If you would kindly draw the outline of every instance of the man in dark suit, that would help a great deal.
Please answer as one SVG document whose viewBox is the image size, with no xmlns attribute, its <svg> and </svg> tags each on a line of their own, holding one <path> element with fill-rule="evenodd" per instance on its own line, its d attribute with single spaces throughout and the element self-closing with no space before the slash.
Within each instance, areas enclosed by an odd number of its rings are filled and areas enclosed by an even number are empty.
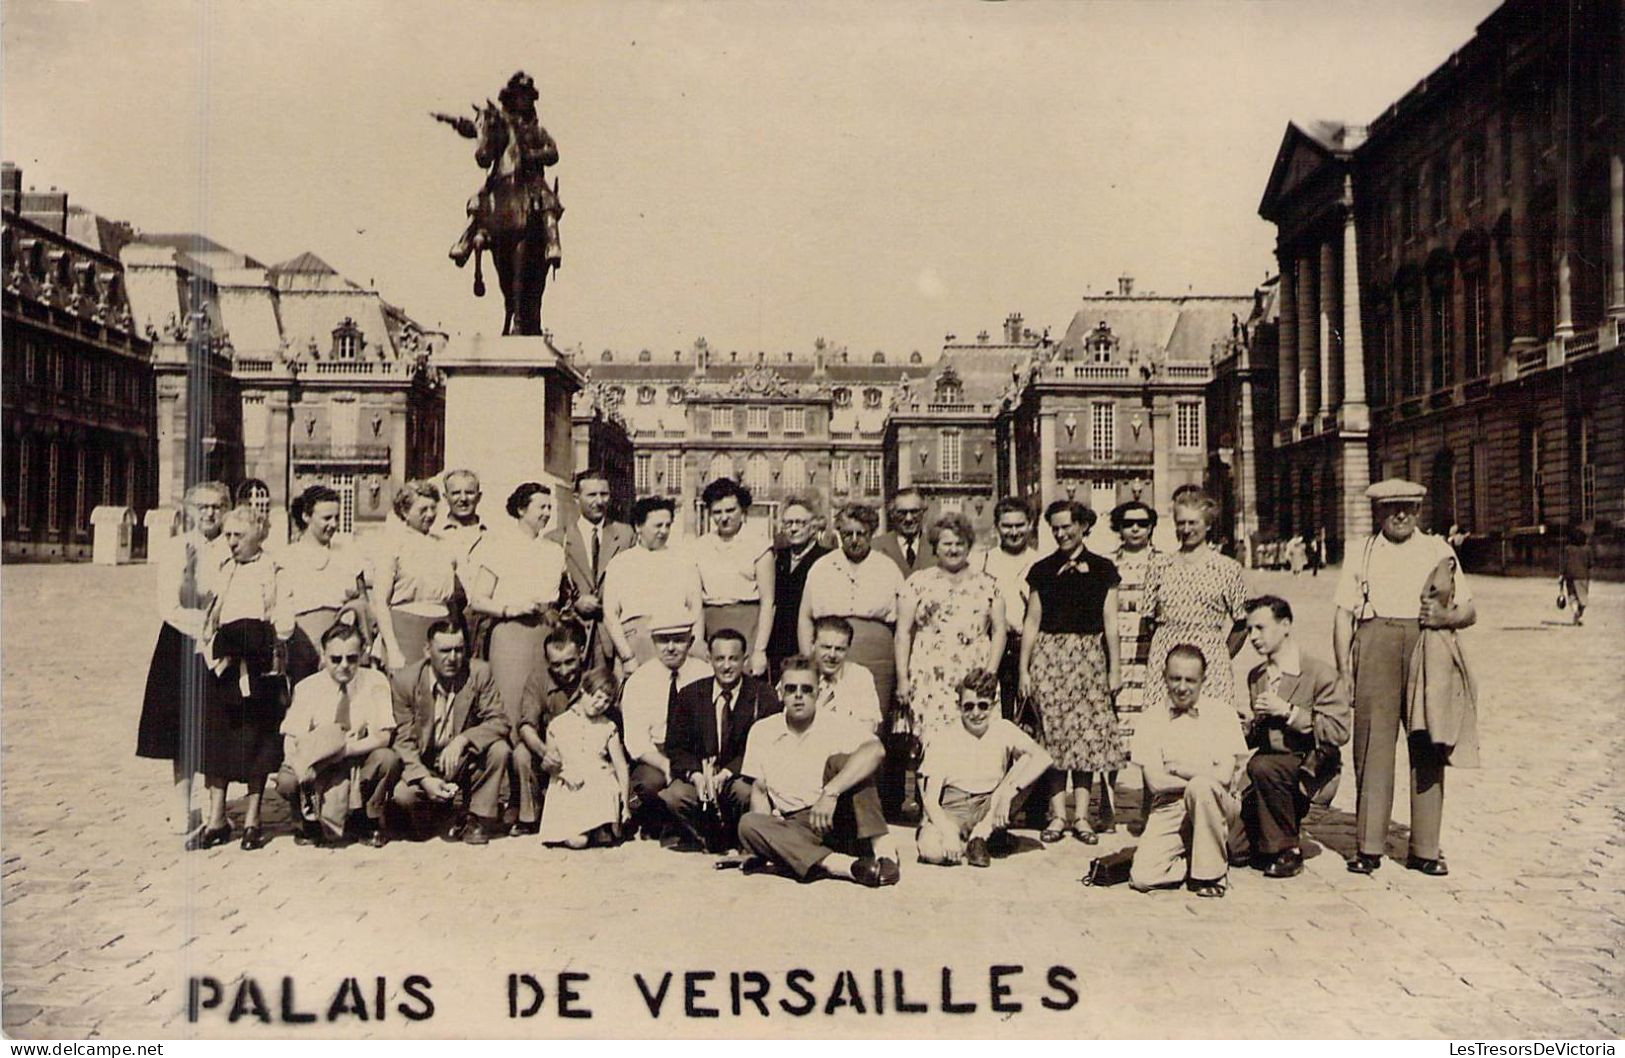
<svg viewBox="0 0 1625 1058">
<path fill-rule="evenodd" d="M 589 469 L 576 474 L 574 481 L 574 495 L 579 514 L 574 520 L 566 519 L 545 535 L 565 548 L 570 600 L 576 614 L 589 628 L 588 656 L 594 667 L 608 666 L 613 657 L 613 648 L 601 628 L 603 575 L 613 557 L 621 551 L 634 546 L 635 538 L 631 527 L 608 518 L 611 491 L 609 481 L 601 470 Z"/>
<path fill-rule="evenodd" d="M 924 497 L 917 489 L 904 488 L 894 496 L 890 510 L 891 530 L 873 538 L 872 549 L 891 558 L 898 566 L 905 579 L 918 570 L 936 565 L 935 557 L 922 530 L 926 508 Z"/>
<path fill-rule="evenodd" d="M 774 622 L 767 649 L 771 677 L 776 681 L 783 660 L 798 653 L 798 619 L 808 573 L 814 563 L 832 550 L 820 544 L 817 538 L 817 519 L 810 502 L 798 498 L 786 499 L 781 512 L 780 524 L 785 542 L 775 550 L 775 601 Z"/>
<path fill-rule="evenodd" d="M 510 760 L 509 723 L 490 668 L 485 662 L 469 659 L 466 636 L 459 624 L 444 618 L 429 626 L 425 657 L 398 670 L 391 679 L 396 731 L 393 745 L 402 762 L 401 780 L 395 786 L 392 801 L 418 825 L 424 815 L 446 806 L 457 807 L 463 789 L 468 789 L 467 812 L 457 811 L 444 834 L 447 840 L 485 845 L 498 826 L 499 800 Z"/>
<path fill-rule="evenodd" d="M 678 847 L 690 851 L 703 847 L 717 850 L 729 844 L 739 819 L 750 807 L 751 783 L 740 773 L 749 730 L 758 719 L 780 712 L 783 707 L 773 689 L 762 679 L 745 674 L 746 640 L 741 633 L 725 627 L 712 636 L 708 643 L 715 676 L 702 678 L 682 688 L 668 714 L 666 752 L 671 764 L 672 781 L 658 796 L 682 825 L 689 841 Z"/>
<path fill-rule="evenodd" d="M 1250 787 L 1243 793 L 1241 818 L 1246 846 L 1231 848 L 1232 859 L 1240 863 L 1250 848 L 1249 860 L 1271 878 L 1291 878 L 1304 870 L 1298 830 L 1312 799 L 1335 775 L 1340 762 L 1340 747 L 1349 740 L 1353 715 L 1347 689 L 1331 664 L 1302 654 L 1292 635 L 1293 613 L 1287 600 L 1267 594 L 1247 601 L 1249 642 L 1265 660 L 1248 675 L 1252 715 L 1248 725 L 1248 743 L 1256 749 L 1246 768 Z"/>
</svg>

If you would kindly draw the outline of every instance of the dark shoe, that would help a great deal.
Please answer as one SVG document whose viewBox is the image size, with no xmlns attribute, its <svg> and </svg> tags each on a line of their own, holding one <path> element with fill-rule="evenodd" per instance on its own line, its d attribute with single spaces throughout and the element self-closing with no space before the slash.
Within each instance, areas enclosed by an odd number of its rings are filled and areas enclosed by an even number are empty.
<svg viewBox="0 0 1625 1058">
<path fill-rule="evenodd" d="M 882 879 L 879 862 L 872 858 L 864 857 L 856 860 L 851 869 L 853 880 L 867 887 L 878 888 L 885 884 Z"/>
<path fill-rule="evenodd" d="M 677 850 L 682 840 L 682 835 L 675 830 L 669 830 L 660 837 L 660 847 L 664 850 Z"/>
<path fill-rule="evenodd" d="M 877 864 L 881 886 L 888 886 L 897 884 L 900 880 L 901 873 L 899 863 L 891 858 L 882 857 L 878 859 Z"/>
<path fill-rule="evenodd" d="M 1085 845 L 1094 845 L 1098 844 L 1098 836 L 1094 831 L 1086 828 L 1080 828 L 1073 831 L 1074 838 Z"/>
<path fill-rule="evenodd" d="M 753 875 L 768 872 L 771 866 L 770 861 L 763 857 L 755 855 L 750 855 L 745 857 L 740 866 L 741 875 Z"/>
<path fill-rule="evenodd" d="M 1066 836 L 1066 825 L 1054 819 L 1045 824 L 1045 828 L 1039 835 L 1040 841 L 1044 844 L 1053 844 L 1059 842 Z"/>
<path fill-rule="evenodd" d="M 1264 877 L 1281 879 L 1294 877 L 1302 873 L 1304 869 L 1304 863 L 1301 851 L 1295 848 L 1290 848 L 1276 855 L 1273 859 L 1263 870 Z"/>
<path fill-rule="evenodd" d="M 1223 880 L 1204 881 L 1192 879 L 1190 883 L 1190 889 L 1197 896 L 1203 898 L 1223 898 L 1227 892 Z"/>
<path fill-rule="evenodd" d="M 1382 865 L 1382 856 L 1363 853 L 1356 853 L 1354 857 L 1347 862 L 1347 870 L 1352 873 L 1368 875 L 1375 873 Z"/>
<path fill-rule="evenodd" d="M 246 827 L 240 843 L 240 848 L 244 851 L 253 851 L 263 848 L 269 841 L 260 826 Z"/>
<path fill-rule="evenodd" d="M 472 828 L 470 822 L 466 816 L 458 816 L 448 825 L 443 833 L 444 840 L 448 842 L 460 842 L 464 840 L 467 832 Z"/>
<path fill-rule="evenodd" d="M 1117 825 L 1115 820 L 1108 820 L 1095 828 L 1096 834 L 1113 834 L 1117 832 Z"/>
<path fill-rule="evenodd" d="M 324 847 L 327 843 L 325 832 L 319 823 L 306 820 L 301 822 L 294 836 L 296 846 L 305 846 Z"/>
<path fill-rule="evenodd" d="M 486 845 L 491 841 L 490 829 L 482 822 L 478 820 L 470 820 L 467 824 L 461 838 L 463 843 L 469 845 Z"/>
<path fill-rule="evenodd" d="M 1414 870 L 1433 877 L 1443 877 L 1449 875 L 1449 869 L 1443 858 L 1429 859 L 1409 854 L 1405 865 L 1408 870 Z"/>
<path fill-rule="evenodd" d="M 366 831 L 359 840 L 361 844 L 374 849 L 381 849 L 389 843 L 390 835 L 385 827 L 381 824 L 375 824 Z"/>
<path fill-rule="evenodd" d="M 539 821 L 530 822 L 516 821 L 508 828 L 508 837 L 520 837 L 530 835 L 537 835 L 539 831 Z"/>
<path fill-rule="evenodd" d="M 194 851 L 207 849 L 227 843 L 231 840 L 233 831 L 229 822 L 218 828 L 205 827 L 189 836 L 185 844 L 186 851 Z"/>
<path fill-rule="evenodd" d="M 985 868 L 991 865 L 991 857 L 986 839 L 978 838 L 971 838 L 966 847 L 965 856 L 966 863 L 973 867 Z"/>
</svg>

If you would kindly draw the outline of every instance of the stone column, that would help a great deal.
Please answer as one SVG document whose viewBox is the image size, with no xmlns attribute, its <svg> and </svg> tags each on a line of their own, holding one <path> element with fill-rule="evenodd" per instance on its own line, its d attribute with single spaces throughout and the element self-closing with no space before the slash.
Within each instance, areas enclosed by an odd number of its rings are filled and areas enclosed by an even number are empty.
<svg viewBox="0 0 1625 1058">
<path fill-rule="evenodd" d="M 1172 519 L 1170 509 L 1171 497 L 1175 486 L 1172 477 L 1170 459 L 1173 443 L 1171 424 L 1171 404 L 1166 396 L 1160 395 L 1153 398 L 1150 411 L 1153 450 L 1152 455 L 1153 467 L 1152 474 L 1153 508 L 1162 515 L 1153 534 L 1153 542 L 1157 547 L 1169 550 L 1178 549 L 1177 539 L 1172 532 Z"/>
<path fill-rule="evenodd" d="M 1625 319 L 1625 160 L 1617 152 L 1610 157 L 1610 276 L 1611 296 L 1607 311 L 1610 318 Z"/>
<path fill-rule="evenodd" d="M 1319 342 L 1317 257 L 1311 253 L 1300 258 L 1298 280 L 1298 424 L 1312 423 L 1318 410 L 1319 392 Z"/>
<path fill-rule="evenodd" d="M 1336 348 L 1341 336 L 1341 314 L 1338 303 L 1340 291 L 1336 279 L 1336 257 L 1331 239 L 1319 243 L 1319 301 L 1320 315 L 1319 338 L 1319 410 L 1324 417 L 1333 411 L 1338 368 Z"/>
<path fill-rule="evenodd" d="M 1369 427 L 1363 347 L 1362 303 L 1360 295 L 1356 224 L 1352 198 L 1352 179 L 1345 177 L 1345 211 L 1343 235 L 1342 286 L 1343 294 L 1341 307 L 1343 327 L 1342 359 L 1343 363 L 1343 390 L 1340 411 L 1342 429 L 1363 432 Z"/>
<path fill-rule="evenodd" d="M 291 393 L 285 390 L 268 394 L 266 399 L 267 411 L 266 447 L 262 454 L 266 472 L 264 476 L 272 492 L 273 503 L 285 508 L 294 496 L 291 458 L 292 422 Z"/>
<path fill-rule="evenodd" d="M 1298 412 L 1297 372 L 1298 366 L 1297 290 L 1295 257 L 1288 251 L 1278 255 L 1280 264 L 1280 280 L 1278 294 L 1278 340 L 1277 409 L 1276 424 L 1291 429 Z"/>
<path fill-rule="evenodd" d="M 1039 412 L 1039 447 L 1040 465 L 1038 469 L 1040 486 L 1040 517 L 1046 507 L 1057 498 L 1057 452 L 1055 412 L 1045 408 Z"/>
<path fill-rule="evenodd" d="M 913 472 L 914 446 L 911 434 L 906 436 L 900 428 L 897 453 L 898 457 L 897 463 L 898 469 L 896 486 L 899 490 L 909 487 L 913 481 Z"/>
</svg>

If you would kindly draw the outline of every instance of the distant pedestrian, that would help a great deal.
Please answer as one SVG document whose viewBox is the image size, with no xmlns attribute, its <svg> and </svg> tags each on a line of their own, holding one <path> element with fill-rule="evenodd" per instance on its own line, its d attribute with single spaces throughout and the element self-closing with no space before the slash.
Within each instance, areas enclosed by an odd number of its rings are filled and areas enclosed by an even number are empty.
<svg viewBox="0 0 1625 1058">
<path fill-rule="evenodd" d="M 1570 613 L 1574 625 L 1580 625 L 1588 603 L 1592 561 L 1592 551 L 1591 538 L 1582 526 L 1577 525 L 1566 529 L 1564 542 L 1561 548 L 1559 580 L 1563 600 Z"/>
</svg>

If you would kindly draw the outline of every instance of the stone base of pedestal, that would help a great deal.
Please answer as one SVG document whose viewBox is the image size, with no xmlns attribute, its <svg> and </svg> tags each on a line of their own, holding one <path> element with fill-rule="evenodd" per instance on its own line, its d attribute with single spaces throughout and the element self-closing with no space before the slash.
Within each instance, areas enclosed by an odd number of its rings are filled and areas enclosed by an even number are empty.
<svg viewBox="0 0 1625 1058">
<path fill-rule="evenodd" d="M 545 336 L 491 336 L 478 334 L 454 336 L 434 361 L 445 377 L 444 468 L 468 468 L 479 476 L 484 496 L 482 511 L 488 523 L 497 519 L 512 488 L 525 481 L 568 485 L 574 470 L 571 413 L 572 398 L 583 382 L 581 377 Z"/>
</svg>

